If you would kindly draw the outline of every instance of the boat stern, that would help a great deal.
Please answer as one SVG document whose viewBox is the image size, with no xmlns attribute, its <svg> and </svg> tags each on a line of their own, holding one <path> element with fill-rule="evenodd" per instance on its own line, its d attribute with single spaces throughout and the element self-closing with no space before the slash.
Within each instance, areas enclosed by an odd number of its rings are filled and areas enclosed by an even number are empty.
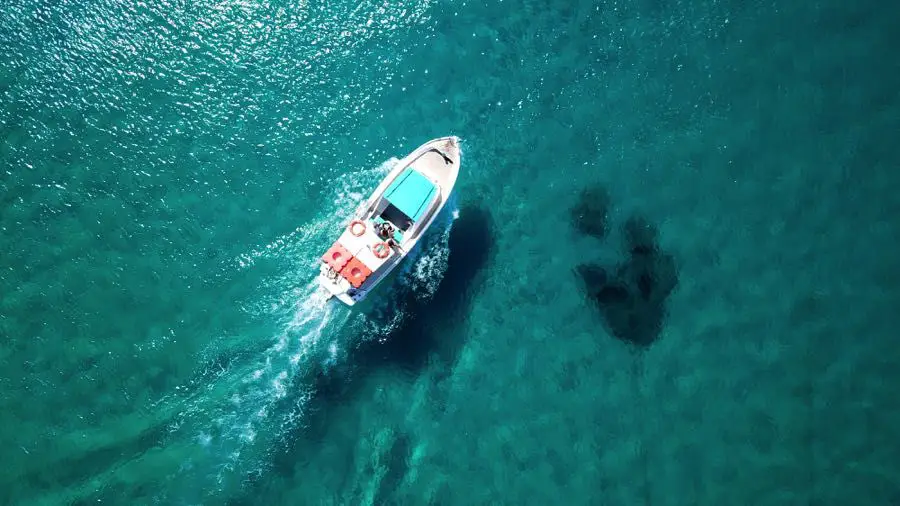
<svg viewBox="0 0 900 506">
<path fill-rule="evenodd" d="M 329 293 L 345 304 L 352 305 L 362 300 L 383 276 L 385 271 L 395 264 L 398 253 L 389 243 L 381 239 L 375 231 L 375 223 L 369 219 L 353 219 L 336 242 L 334 242 L 321 258 L 319 278 L 319 282 Z"/>
<path fill-rule="evenodd" d="M 328 293 L 329 297 L 334 297 L 346 305 L 351 306 L 363 298 L 364 292 L 353 287 L 350 282 L 343 277 L 336 271 L 324 262 L 320 267 L 319 279 L 319 283 Z"/>
</svg>

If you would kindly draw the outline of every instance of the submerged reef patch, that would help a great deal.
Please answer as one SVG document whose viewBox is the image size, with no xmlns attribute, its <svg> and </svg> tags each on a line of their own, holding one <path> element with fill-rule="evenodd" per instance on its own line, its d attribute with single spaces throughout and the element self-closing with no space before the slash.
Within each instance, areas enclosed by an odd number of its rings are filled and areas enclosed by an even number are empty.
<svg viewBox="0 0 900 506">
<path fill-rule="evenodd" d="M 623 227 L 626 251 L 622 261 L 612 266 L 593 262 L 578 265 L 575 269 L 587 296 L 598 310 L 608 330 L 615 338 L 640 348 L 647 348 L 659 338 L 666 313 L 665 303 L 669 295 L 677 285 L 678 274 L 674 258 L 659 248 L 656 229 L 643 218 L 634 216 L 627 219 Z M 573 217 L 579 217 L 573 224 L 579 232 L 596 237 L 599 230 L 606 231 L 607 223 L 608 194 L 603 189 L 593 188 L 583 191 L 581 198 L 572 209 Z M 599 198 L 598 202 L 591 203 L 584 200 L 592 196 Z M 590 223 L 592 217 L 601 222 Z"/>
</svg>

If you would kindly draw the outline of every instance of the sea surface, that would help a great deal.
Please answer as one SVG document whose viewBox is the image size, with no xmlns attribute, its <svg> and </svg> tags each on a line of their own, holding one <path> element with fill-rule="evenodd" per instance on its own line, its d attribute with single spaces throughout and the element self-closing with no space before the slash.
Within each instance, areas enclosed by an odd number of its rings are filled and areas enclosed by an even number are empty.
<svg viewBox="0 0 900 506">
<path fill-rule="evenodd" d="M 672 505 L 900 505 L 900 153 L 900 3 L 848 1 L 353 0 L 3 0 L 0 17 L 0 505 Z M 399 159 L 432 137 L 459 135 L 464 159 L 452 202 L 395 279 L 354 310 L 324 299 L 314 280 L 319 259 L 354 210 Z"/>
</svg>

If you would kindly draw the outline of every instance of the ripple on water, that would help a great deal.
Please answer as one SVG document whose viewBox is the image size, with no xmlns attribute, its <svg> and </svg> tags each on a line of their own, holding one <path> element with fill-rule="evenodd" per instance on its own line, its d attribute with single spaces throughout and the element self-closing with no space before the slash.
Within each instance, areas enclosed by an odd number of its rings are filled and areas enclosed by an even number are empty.
<svg viewBox="0 0 900 506">
<path fill-rule="evenodd" d="M 4 165 L 0 174 L 0 226 L 4 235 L 2 314 L 36 315 L 19 344 L 23 365 L 3 374 L 22 379 L 6 392 L 12 398 L 30 396 L 38 387 L 43 401 L 27 412 L 33 423 L 20 435 L 33 459 L 0 478 L 5 483 L 40 475 L 53 480 L 74 499 L 92 497 L 87 478 L 109 481 L 112 494 L 123 476 L 184 457 L 167 493 L 189 500 L 233 486 L 264 463 L 268 442 L 301 420 L 308 389 L 301 378 L 310 360 L 325 365 L 340 360 L 342 344 L 329 339 L 342 316 L 327 321 L 316 296 L 305 290 L 312 249 L 390 165 L 368 169 L 348 152 L 346 136 L 398 77 L 407 34 L 415 30 L 414 44 L 424 43 L 433 30 L 427 23 L 432 1 L 334 3 L 152 0 L 143 2 L 11 0 L 0 18 L 0 45 L 6 50 L 0 65 L 0 156 Z M 234 333 L 251 325 L 273 330 L 269 341 Z M 74 473 L 62 464 L 91 456 L 91 468 Z M 69 396 L 65 418 L 54 413 L 63 392 Z M 62 432 L 86 436 L 51 440 L 47 435 Z M 57 349 L 45 343 L 65 335 L 66 346 Z M 12 447 L 13 436 L 1 433 L 0 442 Z M 351 172 L 352 181 L 336 177 Z"/>
</svg>

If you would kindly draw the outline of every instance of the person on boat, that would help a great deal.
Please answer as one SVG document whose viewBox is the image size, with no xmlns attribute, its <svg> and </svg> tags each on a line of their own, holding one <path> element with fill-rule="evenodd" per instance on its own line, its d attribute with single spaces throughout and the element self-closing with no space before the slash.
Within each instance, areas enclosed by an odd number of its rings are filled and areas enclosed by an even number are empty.
<svg viewBox="0 0 900 506">
<path fill-rule="evenodd" d="M 376 225 L 375 228 L 377 235 L 383 240 L 392 248 L 397 248 L 399 245 L 397 241 L 393 238 L 394 230 L 394 226 L 389 222 L 385 221 Z"/>
<path fill-rule="evenodd" d="M 375 227 L 377 235 L 383 240 L 389 239 L 392 235 L 394 231 L 392 226 L 388 221 L 383 221 L 383 222 L 376 224 Z"/>
</svg>

